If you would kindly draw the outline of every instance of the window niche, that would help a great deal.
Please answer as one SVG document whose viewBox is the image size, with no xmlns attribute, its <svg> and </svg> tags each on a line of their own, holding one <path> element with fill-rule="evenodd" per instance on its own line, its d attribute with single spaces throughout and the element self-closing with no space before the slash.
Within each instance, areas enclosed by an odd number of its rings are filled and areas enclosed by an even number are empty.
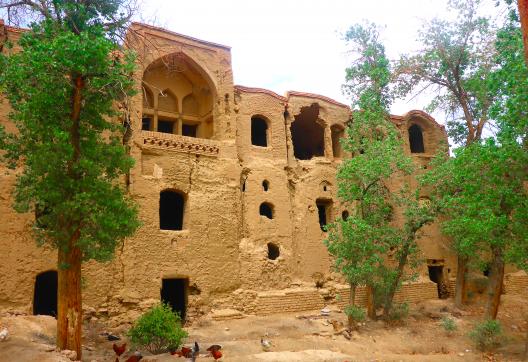
<svg viewBox="0 0 528 362">
<path fill-rule="evenodd" d="M 347 221 L 347 220 L 349 217 L 349 212 L 347 210 L 343 210 L 341 216 L 343 221 Z"/>
<path fill-rule="evenodd" d="M 423 134 L 422 130 L 420 126 L 416 124 L 411 125 L 408 130 L 409 137 L 409 141 L 410 149 L 411 153 L 423 153 L 425 152 L 424 145 Z"/>
<path fill-rule="evenodd" d="M 259 210 L 260 215 L 263 216 L 267 217 L 269 219 L 273 219 L 273 205 L 269 203 L 265 202 L 260 205 Z"/>
<path fill-rule="evenodd" d="M 251 119 L 251 144 L 255 146 L 268 147 L 268 124 L 266 120 L 261 117 L 257 116 L 253 116 Z"/>
<path fill-rule="evenodd" d="M 165 190 L 160 192 L 159 213 L 160 230 L 182 230 L 183 226 L 185 205 L 185 198 L 183 194 L 172 190 Z"/>
<path fill-rule="evenodd" d="M 267 249 L 268 251 L 267 256 L 269 260 L 276 260 L 280 255 L 280 250 L 279 246 L 271 242 L 267 244 Z"/>
<path fill-rule="evenodd" d="M 263 191 L 267 192 L 269 189 L 269 182 L 268 180 L 264 180 L 262 183 Z"/>
<path fill-rule="evenodd" d="M 177 98 L 170 90 L 166 89 L 158 95 L 158 108 L 159 110 L 168 112 L 177 113 L 178 111 L 178 103 Z"/>
<path fill-rule="evenodd" d="M 326 199 L 317 199 L 316 202 L 318 213 L 319 224 L 322 231 L 325 231 L 325 228 L 327 224 L 331 222 L 332 214 L 332 200 Z"/>
</svg>

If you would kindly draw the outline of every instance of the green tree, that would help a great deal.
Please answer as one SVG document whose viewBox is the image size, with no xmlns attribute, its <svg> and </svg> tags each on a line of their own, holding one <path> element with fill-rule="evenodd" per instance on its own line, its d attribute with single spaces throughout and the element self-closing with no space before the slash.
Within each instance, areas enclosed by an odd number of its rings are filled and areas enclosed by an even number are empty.
<svg viewBox="0 0 528 362">
<path fill-rule="evenodd" d="M 489 123 L 489 109 L 493 103 L 495 94 L 488 87 L 490 77 L 494 64 L 493 60 L 495 55 L 494 40 L 494 33 L 487 18 L 478 15 L 480 0 L 450 0 L 449 9 L 456 12 L 457 16 L 455 20 L 451 21 L 437 18 L 425 24 L 417 39 L 423 47 L 417 54 L 403 56 L 399 59 L 396 71 L 401 94 L 413 93 L 417 94 L 425 90 L 432 93 L 433 97 L 427 111 L 441 110 L 447 117 L 447 126 L 448 134 L 455 143 L 468 145 L 481 139 L 484 128 Z M 459 254 L 455 297 L 456 305 L 465 304 L 466 294 L 466 277 L 469 261 L 466 254 Z M 456 234 L 453 240 L 454 250 L 461 250 Z"/>
<path fill-rule="evenodd" d="M 0 86 L 12 108 L 10 119 L 16 126 L 18 132 L 1 135 L 1 143 L 6 152 L 3 156 L 10 167 L 19 167 L 14 194 L 16 211 L 21 212 L 35 210 L 38 217 L 33 228 L 38 245 L 46 244 L 58 249 L 58 293 L 57 344 L 59 348 L 75 350 L 81 360 L 81 329 L 82 325 L 81 290 L 81 263 L 88 260 L 106 261 L 112 258 L 116 245 L 132 234 L 138 226 L 136 207 L 123 188 L 120 177 L 129 171 L 134 162 L 127 154 L 122 141 L 123 129 L 121 123 L 117 121 L 116 103 L 133 94 L 134 83 L 131 75 L 134 68 L 134 59 L 130 53 L 119 51 L 119 47 L 113 39 L 123 20 L 119 9 L 122 4 L 120 0 L 69 1 L 54 0 L 36 2 L 26 1 L 0 2 L 3 7 L 12 6 L 9 11 L 23 11 L 19 6 L 33 5 L 31 10 L 38 13 L 39 18 L 22 37 L 18 45 L 21 49 L 0 59 Z"/>
<path fill-rule="evenodd" d="M 344 275 L 351 287 L 350 305 L 355 307 L 355 294 L 357 286 L 361 284 L 377 289 L 381 287 L 383 296 L 384 316 L 389 317 L 394 295 L 403 280 L 405 268 L 417 253 L 416 237 L 418 230 L 433 219 L 429 214 L 423 212 L 426 207 L 418 206 L 418 195 L 405 186 L 396 190 L 390 190 L 390 179 L 412 173 L 414 169 L 411 158 L 404 156 L 401 136 L 391 120 L 388 111 L 392 98 L 390 88 L 391 74 L 383 45 L 379 42 L 377 28 L 372 24 L 352 26 L 346 35 L 346 41 L 353 46 L 358 57 L 347 70 L 345 90 L 353 97 L 353 120 L 347 129 L 347 137 L 344 142 L 344 147 L 353 157 L 345 159 L 338 171 L 338 195 L 343 202 L 355 205 L 355 211 L 345 220 L 339 220 L 329 227 L 329 237 L 325 242 L 330 253 L 335 256 L 335 267 Z M 391 222 L 394 205 L 401 208 L 406 220 L 400 227 Z M 369 302 L 369 317 L 375 317 L 375 311 Z M 389 253 L 393 253 L 394 259 L 388 260 Z M 349 317 L 349 325 L 353 322 Z"/>
</svg>

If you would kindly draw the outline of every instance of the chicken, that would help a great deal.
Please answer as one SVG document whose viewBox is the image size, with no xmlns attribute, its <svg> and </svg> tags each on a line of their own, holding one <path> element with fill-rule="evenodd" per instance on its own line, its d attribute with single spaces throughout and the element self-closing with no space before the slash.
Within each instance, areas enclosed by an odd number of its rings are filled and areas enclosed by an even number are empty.
<svg viewBox="0 0 528 362">
<path fill-rule="evenodd" d="M 135 355 L 130 356 L 125 362 L 139 362 L 143 357 L 140 352 L 137 351 L 133 354 Z"/>
<path fill-rule="evenodd" d="M 220 350 L 212 350 L 211 353 L 212 357 L 213 355 L 214 360 L 218 360 L 218 359 L 222 358 L 222 352 L 221 354 Z"/>
<path fill-rule="evenodd" d="M 207 348 L 207 351 L 213 352 L 211 351 L 217 351 L 221 349 L 222 347 L 220 345 L 214 344 Z"/>
<path fill-rule="evenodd" d="M 261 338 L 261 345 L 264 351 L 267 352 L 271 350 L 272 345 L 271 341 L 264 339 Z"/>
<path fill-rule="evenodd" d="M 222 352 L 221 354 L 220 349 L 223 348 L 219 345 L 215 344 L 207 348 L 207 352 L 208 350 L 216 361 L 222 357 Z"/>
<path fill-rule="evenodd" d="M 117 356 L 120 356 L 125 352 L 126 348 L 126 343 L 124 343 L 120 346 L 119 346 L 114 343 L 113 345 L 113 349 Z"/>
<path fill-rule="evenodd" d="M 180 357 L 183 357 L 191 356 L 192 352 L 192 349 L 187 347 L 185 347 L 183 346 L 180 351 L 177 351 L 174 353 Z M 189 358 L 191 357 L 187 357 Z"/>
</svg>

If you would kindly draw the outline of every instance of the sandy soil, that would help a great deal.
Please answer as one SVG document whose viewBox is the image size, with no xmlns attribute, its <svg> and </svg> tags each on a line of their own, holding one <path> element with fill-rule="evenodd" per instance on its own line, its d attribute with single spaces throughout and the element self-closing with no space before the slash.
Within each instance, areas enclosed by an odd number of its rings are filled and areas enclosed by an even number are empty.
<svg viewBox="0 0 528 362">
<path fill-rule="evenodd" d="M 284 314 L 265 317 L 253 317 L 224 321 L 215 321 L 205 318 L 185 328 L 189 331 L 188 346 L 196 339 L 202 348 L 202 353 L 197 361 L 213 361 L 212 357 L 206 355 L 205 349 L 212 343 L 222 345 L 223 361 L 245 362 L 260 361 L 327 361 L 331 362 L 360 361 L 520 361 L 524 346 L 524 340 L 528 326 L 528 305 L 526 296 L 503 295 L 499 317 L 508 339 L 503 346 L 493 353 L 484 354 L 476 350 L 467 333 L 482 316 L 483 304 L 475 302 L 463 310 L 456 309 L 451 300 L 432 300 L 411 306 L 411 314 L 402 325 L 389 327 L 380 321 L 368 321 L 348 340 L 341 334 L 336 334 L 330 321 L 335 320 L 345 323 L 345 315 L 333 308 L 329 316 L 321 316 L 318 311 L 300 314 Z M 55 319 L 45 316 L 9 316 L 0 318 L 0 328 L 6 326 L 10 332 L 9 340 L 0 343 L 0 362 L 69 361 L 64 356 L 54 350 Z M 83 361 L 115 361 L 112 344 L 99 334 L 104 330 L 103 324 L 86 324 L 83 357 Z M 186 361 L 168 354 L 152 356 L 142 350 L 144 362 Z M 458 329 L 449 335 L 441 326 L 440 319 L 443 315 L 452 317 L 456 322 Z M 264 352 L 260 345 L 260 337 L 270 339 L 274 345 L 269 352 Z M 134 352 L 127 351 L 126 357 Z M 118 334 L 123 331 L 114 330 Z"/>
</svg>

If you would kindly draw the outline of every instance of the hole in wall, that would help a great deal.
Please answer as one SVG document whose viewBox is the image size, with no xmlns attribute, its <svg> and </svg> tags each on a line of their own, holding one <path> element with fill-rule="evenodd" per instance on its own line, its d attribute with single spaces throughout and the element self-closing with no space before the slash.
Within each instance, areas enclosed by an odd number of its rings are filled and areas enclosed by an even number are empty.
<svg viewBox="0 0 528 362">
<path fill-rule="evenodd" d="M 409 136 L 409 141 L 411 153 L 424 153 L 424 148 L 423 135 L 422 130 L 420 126 L 416 124 L 411 125 L 408 130 Z"/>
<path fill-rule="evenodd" d="M 182 230 L 183 228 L 184 206 L 185 200 L 183 195 L 179 192 L 168 190 L 160 192 L 159 211 L 160 230 Z"/>
<path fill-rule="evenodd" d="M 349 212 L 346 210 L 344 210 L 341 215 L 342 216 L 342 220 L 346 221 L 347 220 L 349 216 Z"/>
<path fill-rule="evenodd" d="M 269 190 L 269 181 L 265 180 L 262 183 L 263 190 L 266 192 Z"/>
<path fill-rule="evenodd" d="M 269 219 L 273 219 L 273 206 L 269 203 L 265 202 L 261 204 L 259 210 L 260 215 L 267 217 Z"/>
<path fill-rule="evenodd" d="M 315 103 L 308 107 L 302 107 L 300 113 L 293 118 L 295 119 L 290 128 L 295 158 L 302 160 L 308 160 L 314 157 L 320 156 L 324 156 L 324 128 L 318 123 L 319 117 L 319 105 Z"/>
<path fill-rule="evenodd" d="M 182 321 L 184 321 L 186 317 L 187 301 L 187 296 L 188 284 L 189 282 L 187 278 L 169 278 L 167 279 L 162 279 L 162 287 L 160 293 L 161 301 L 168 304 L 176 314 L 177 312 L 180 316 Z"/>
<path fill-rule="evenodd" d="M 260 117 L 255 116 L 251 118 L 251 143 L 256 146 L 267 147 L 268 143 L 267 136 L 268 130 L 268 126 L 267 121 Z"/>
<path fill-rule="evenodd" d="M 318 211 L 319 224 L 322 231 L 325 231 L 325 226 L 330 222 L 331 218 L 332 201 L 331 200 L 323 199 L 316 199 L 316 204 Z"/>
<path fill-rule="evenodd" d="M 280 250 L 279 246 L 271 242 L 267 244 L 268 253 L 267 254 L 268 259 L 272 260 L 276 260 L 280 255 Z"/>
<path fill-rule="evenodd" d="M 56 317 L 57 313 L 57 299 L 58 277 L 57 271 L 47 271 L 37 275 L 35 281 L 33 304 L 33 315 L 48 315 Z"/>
</svg>

